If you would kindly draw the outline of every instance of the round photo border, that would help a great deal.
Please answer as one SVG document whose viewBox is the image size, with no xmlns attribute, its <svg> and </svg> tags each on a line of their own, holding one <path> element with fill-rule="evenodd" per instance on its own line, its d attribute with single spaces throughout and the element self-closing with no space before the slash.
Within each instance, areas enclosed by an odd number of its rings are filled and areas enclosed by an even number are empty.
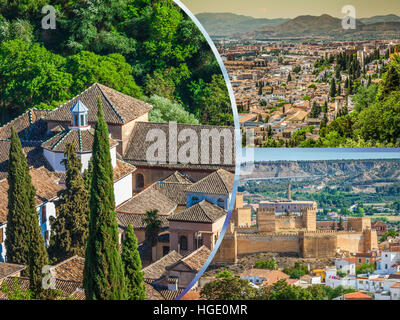
<svg viewBox="0 0 400 320">
<path fill-rule="evenodd" d="M 226 231 L 229 225 L 236 197 L 237 189 L 240 175 L 241 151 L 242 153 L 241 140 L 241 136 L 238 113 L 236 103 L 234 92 L 227 71 L 220 55 L 213 41 L 195 15 L 183 4 L 181 0 L 174 0 L 172 1 L 182 9 L 191 19 L 196 25 L 208 43 L 218 63 L 223 75 L 229 94 L 234 121 L 235 143 L 235 169 L 234 182 L 231 199 L 230 199 L 228 207 L 228 212 L 219 236 L 217 242 L 214 247 L 205 263 L 195 277 L 183 291 L 175 300 L 179 300 L 189 291 L 190 291 L 199 280 L 210 264 L 214 257 L 224 237 Z"/>
</svg>

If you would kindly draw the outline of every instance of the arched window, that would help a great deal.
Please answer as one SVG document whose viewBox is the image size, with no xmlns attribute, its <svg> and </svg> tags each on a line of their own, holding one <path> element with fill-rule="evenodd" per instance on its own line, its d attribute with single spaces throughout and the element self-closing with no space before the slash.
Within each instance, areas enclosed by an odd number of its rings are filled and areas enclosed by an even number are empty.
<svg viewBox="0 0 400 320">
<path fill-rule="evenodd" d="M 186 236 L 180 236 L 179 241 L 180 245 L 180 249 L 183 250 L 188 250 L 188 240 Z"/>
<path fill-rule="evenodd" d="M 144 177 L 141 173 L 135 175 L 135 189 L 140 189 L 144 187 Z"/>
</svg>

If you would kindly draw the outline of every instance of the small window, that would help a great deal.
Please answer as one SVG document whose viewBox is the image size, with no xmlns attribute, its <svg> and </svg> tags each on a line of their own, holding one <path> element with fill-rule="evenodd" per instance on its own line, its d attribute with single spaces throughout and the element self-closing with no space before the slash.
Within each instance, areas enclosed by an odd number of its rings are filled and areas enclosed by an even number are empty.
<svg viewBox="0 0 400 320">
<path fill-rule="evenodd" d="M 200 199 L 196 196 L 195 196 L 193 197 L 192 198 L 193 201 L 197 201 Z"/>
<path fill-rule="evenodd" d="M 183 250 L 188 250 L 188 240 L 186 236 L 180 236 L 180 242 L 179 240 L 180 245 L 180 249 Z"/>
<path fill-rule="evenodd" d="M 41 207 L 42 215 L 42 223 L 46 223 L 47 219 L 47 212 L 46 205 L 44 205 Z"/>
<path fill-rule="evenodd" d="M 169 253 L 170 249 L 170 247 L 168 246 L 163 246 L 163 256 L 167 255 Z"/>
<path fill-rule="evenodd" d="M 135 175 L 135 187 L 136 189 L 140 189 L 144 187 L 144 178 L 143 174 L 139 174 L 141 173 Z"/>
</svg>

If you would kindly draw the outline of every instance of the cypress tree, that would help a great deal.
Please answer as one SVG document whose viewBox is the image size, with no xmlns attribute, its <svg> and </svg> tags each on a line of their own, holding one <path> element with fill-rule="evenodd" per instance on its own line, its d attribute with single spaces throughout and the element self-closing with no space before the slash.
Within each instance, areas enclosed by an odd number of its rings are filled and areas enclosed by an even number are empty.
<svg viewBox="0 0 400 320">
<path fill-rule="evenodd" d="M 6 235 L 5 243 L 7 262 L 28 265 L 29 242 L 27 240 L 27 236 L 29 236 L 30 224 L 29 216 L 36 212 L 35 205 L 35 193 L 30 182 L 29 169 L 22 148 L 19 138 L 13 128 L 11 128 L 11 141 L 9 153 L 8 180 L 9 189 L 8 190 L 8 209 Z"/>
<path fill-rule="evenodd" d="M 343 221 L 342 217 L 340 217 L 338 225 L 338 229 L 339 231 L 343 231 L 344 230 Z"/>
<path fill-rule="evenodd" d="M 141 259 L 138 250 L 138 246 L 137 239 L 134 233 L 131 223 L 127 228 L 125 234 L 125 239 L 123 243 L 121 256 L 123 264 L 124 264 L 125 280 L 128 300 L 142 300 L 146 299 L 144 280 L 144 275 L 142 271 L 141 272 L 142 266 Z"/>
<path fill-rule="evenodd" d="M 35 203 L 36 192 L 32 183 L 27 162 L 18 135 L 12 127 L 11 134 L 11 141 L 9 157 L 8 180 L 9 187 L 8 194 L 8 210 L 6 236 L 5 244 L 7 253 L 7 261 L 11 263 L 17 263 L 26 265 L 25 275 L 28 275 L 30 279 L 30 288 L 37 298 L 42 293 L 42 269 L 44 265 L 48 264 L 48 258 L 43 238 L 39 224 L 39 218 Z"/>
<path fill-rule="evenodd" d="M 57 206 L 57 218 L 52 221 L 52 234 L 50 242 L 49 253 L 52 260 L 59 262 L 71 257 L 75 255 L 84 256 L 85 252 L 85 247 L 87 239 L 88 229 L 89 197 L 89 189 L 86 187 L 84 179 L 80 172 L 82 165 L 80 160 L 77 156 L 73 144 L 68 144 L 65 151 L 66 159 L 62 161 L 66 169 L 66 189 L 61 191 L 59 195 L 60 199 Z"/>
<path fill-rule="evenodd" d="M 330 95 L 331 97 L 335 97 L 336 95 L 336 85 L 335 80 L 333 77 L 331 83 Z"/>
<path fill-rule="evenodd" d="M 86 248 L 84 272 L 84 287 L 87 300 L 120 300 L 126 298 L 126 292 L 123 266 L 121 258 L 120 251 L 117 223 L 115 209 L 115 203 L 113 185 L 113 171 L 111 161 L 108 127 L 105 121 L 100 98 L 99 96 L 98 107 L 98 118 L 95 129 L 95 133 L 92 154 L 93 168 L 90 198 L 89 229 L 88 239 Z"/>
</svg>

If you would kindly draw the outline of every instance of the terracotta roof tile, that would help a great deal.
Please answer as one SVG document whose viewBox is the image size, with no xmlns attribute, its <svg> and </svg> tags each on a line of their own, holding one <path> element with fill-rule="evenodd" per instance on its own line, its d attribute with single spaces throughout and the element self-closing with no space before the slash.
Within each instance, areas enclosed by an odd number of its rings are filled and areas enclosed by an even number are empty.
<svg viewBox="0 0 400 320">
<path fill-rule="evenodd" d="M 218 206 L 212 204 L 205 200 L 200 202 L 187 208 L 177 212 L 166 218 L 170 221 L 196 222 L 205 223 L 213 223 L 219 219 L 224 217 L 226 215 L 226 211 L 222 208 Z"/>
<path fill-rule="evenodd" d="M 45 168 L 43 167 L 38 169 L 32 168 L 30 171 L 33 186 L 35 187 L 36 193 L 36 205 L 38 206 L 47 201 L 54 199 L 62 188 L 57 182 L 59 179 L 51 172 Z M 6 222 L 7 218 L 8 208 L 7 209 L 8 201 L 8 181 L 4 179 L 0 181 L 0 197 L 3 201 L 0 202 L 0 222 Z"/>
<path fill-rule="evenodd" d="M 177 203 L 173 202 L 162 193 L 155 189 L 153 184 L 141 192 L 137 194 L 117 208 L 117 212 L 125 213 L 138 214 L 145 214 L 149 210 L 158 210 L 159 215 L 167 215 L 176 209 Z"/>
<path fill-rule="evenodd" d="M 173 269 L 174 267 L 180 263 L 184 264 L 191 269 L 196 272 L 199 272 L 207 260 L 211 252 L 211 250 L 207 247 L 203 245 L 204 246 L 202 246 L 196 250 L 190 253 L 178 261 L 166 267 L 167 270 Z"/>
<path fill-rule="evenodd" d="M 64 122 L 71 122 L 71 117 L 70 108 L 79 100 L 81 100 L 89 110 L 88 113 L 88 122 L 93 124 L 97 121 L 98 97 L 101 98 L 105 119 L 108 124 L 123 124 L 135 119 L 147 113 L 151 110 L 152 106 L 140 100 L 139 100 L 97 83 L 94 83 L 91 87 L 50 113 L 46 118 L 48 120 Z"/>
<path fill-rule="evenodd" d="M 42 141 L 47 138 L 47 125 L 43 118 L 51 111 L 47 110 L 30 109 L 18 117 L 14 119 L 8 123 L 0 127 L 0 139 L 6 140 L 11 138 L 11 126 L 15 129 L 19 136 L 21 140 L 26 141 Z"/>
<path fill-rule="evenodd" d="M 176 291 L 169 290 L 163 289 L 159 289 L 158 292 L 162 295 L 165 300 L 173 300 L 177 298 L 183 291 L 185 289 L 179 289 Z"/>
<path fill-rule="evenodd" d="M 117 215 L 118 225 L 124 228 L 125 228 L 130 224 L 132 224 L 134 229 L 136 230 L 141 229 L 145 229 L 146 225 L 143 221 L 146 217 L 146 215 L 145 214 L 125 213 L 117 212 Z M 162 224 L 161 228 L 163 229 L 168 227 L 169 223 L 167 219 L 167 216 L 163 215 L 159 215 L 160 221 L 161 219 Z"/>
<path fill-rule="evenodd" d="M 209 194 L 228 195 L 232 193 L 234 180 L 234 174 L 222 169 L 220 169 L 207 176 L 195 183 L 187 189 L 188 192 L 203 193 Z"/>
<path fill-rule="evenodd" d="M 85 259 L 81 257 L 77 256 L 72 257 L 63 261 L 56 265 L 52 267 L 52 273 L 54 277 L 58 279 L 79 282 L 83 282 L 83 272 Z"/>
<path fill-rule="evenodd" d="M 113 170 L 113 174 L 114 182 L 115 182 L 121 179 L 126 176 L 130 173 L 134 172 L 136 169 L 135 167 L 123 161 L 117 160 L 116 163 L 117 164 L 115 168 Z"/>
<path fill-rule="evenodd" d="M 56 152 L 65 152 L 66 148 L 68 144 L 72 144 L 75 148 L 76 152 L 91 152 L 92 150 L 94 139 L 94 129 L 80 130 L 71 129 L 67 129 L 64 131 L 59 133 L 53 137 L 44 142 L 42 145 L 43 148 Z M 110 147 L 114 147 L 118 144 L 115 140 L 109 138 Z"/>
<path fill-rule="evenodd" d="M 203 266 L 207 260 L 211 252 L 211 250 L 207 247 L 203 245 L 203 246 L 183 258 L 181 261 L 192 269 L 197 272 L 200 271 Z"/>
<path fill-rule="evenodd" d="M 158 291 L 151 285 L 147 283 L 145 283 L 145 287 L 146 297 L 148 300 L 165 300 L 165 298 L 161 295 L 159 291 Z"/>
<path fill-rule="evenodd" d="M 73 300 L 86 300 L 85 290 L 81 288 L 79 288 L 75 290 L 70 296 Z"/>
<path fill-rule="evenodd" d="M 151 129 L 164 132 L 166 139 L 166 146 L 168 150 L 170 136 L 169 123 L 161 123 L 137 122 L 131 134 L 130 141 L 127 150 L 123 156 L 124 160 L 137 166 L 153 166 L 179 169 L 194 168 L 210 170 L 216 170 L 222 168 L 233 172 L 235 169 L 235 144 L 234 127 L 205 126 L 201 125 L 177 124 L 177 134 L 186 129 L 194 130 L 199 140 L 198 147 L 198 158 L 192 163 L 171 162 L 169 158 L 169 152 L 166 152 L 166 158 L 164 162 L 155 164 L 147 161 L 147 151 L 155 142 L 146 140 L 146 138 Z M 226 132 L 230 137 L 230 143 L 227 143 L 228 150 L 225 157 L 225 152 L 224 147 L 225 145 L 223 137 L 221 140 L 219 154 L 218 164 L 212 164 L 212 154 L 211 141 L 208 152 L 209 160 L 202 159 L 201 140 L 201 134 L 202 130 L 215 130 L 221 133 Z M 188 141 L 178 142 L 178 151 Z"/>
<path fill-rule="evenodd" d="M 176 171 L 170 175 L 166 178 L 161 181 L 166 182 L 177 183 L 186 184 L 192 184 L 193 182 L 185 175 L 178 171 Z"/>
<path fill-rule="evenodd" d="M 24 270 L 25 268 L 26 270 L 26 266 L 17 264 L 5 263 L 1 262 L 0 265 L 0 281 L 4 279 L 5 278 L 12 276 L 15 276 L 15 274 Z"/>
<path fill-rule="evenodd" d="M 267 279 L 263 285 L 271 285 L 281 279 L 288 279 L 291 277 L 279 270 L 275 270 L 259 269 L 253 268 L 251 269 L 246 270 L 240 274 L 241 277 L 250 277 L 254 276 Z"/>
<path fill-rule="evenodd" d="M 160 181 L 155 184 L 154 188 L 171 200 L 179 205 L 183 206 L 186 205 L 187 200 L 187 196 L 186 189 L 193 183 L 186 183 L 170 182 Z"/>
<path fill-rule="evenodd" d="M 49 169 L 52 169 L 43 155 L 43 151 L 40 146 L 41 142 L 22 142 L 22 147 L 25 154 L 27 158 L 28 164 L 31 168 L 32 167 L 38 168 L 44 166 Z M 6 178 L 8 173 L 8 162 L 9 156 L 10 140 L 0 140 L 0 179 Z"/>
<path fill-rule="evenodd" d="M 184 296 L 182 296 L 180 300 L 204 300 L 200 298 L 200 292 L 196 291 L 193 291 L 192 290 L 188 291 Z"/>
<path fill-rule="evenodd" d="M 165 274 L 166 268 L 167 267 L 181 260 L 182 256 L 178 253 L 175 251 L 170 251 L 169 253 L 157 261 L 155 262 L 143 269 L 145 279 L 158 280 L 162 278 Z"/>
<path fill-rule="evenodd" d="M 352 292 L 354 293 L 349 293 L 344 295 L 344 299 L 347 300 L 375 300 L 372 297 L 364 293 L 360 292 Z"/>
</svg>

